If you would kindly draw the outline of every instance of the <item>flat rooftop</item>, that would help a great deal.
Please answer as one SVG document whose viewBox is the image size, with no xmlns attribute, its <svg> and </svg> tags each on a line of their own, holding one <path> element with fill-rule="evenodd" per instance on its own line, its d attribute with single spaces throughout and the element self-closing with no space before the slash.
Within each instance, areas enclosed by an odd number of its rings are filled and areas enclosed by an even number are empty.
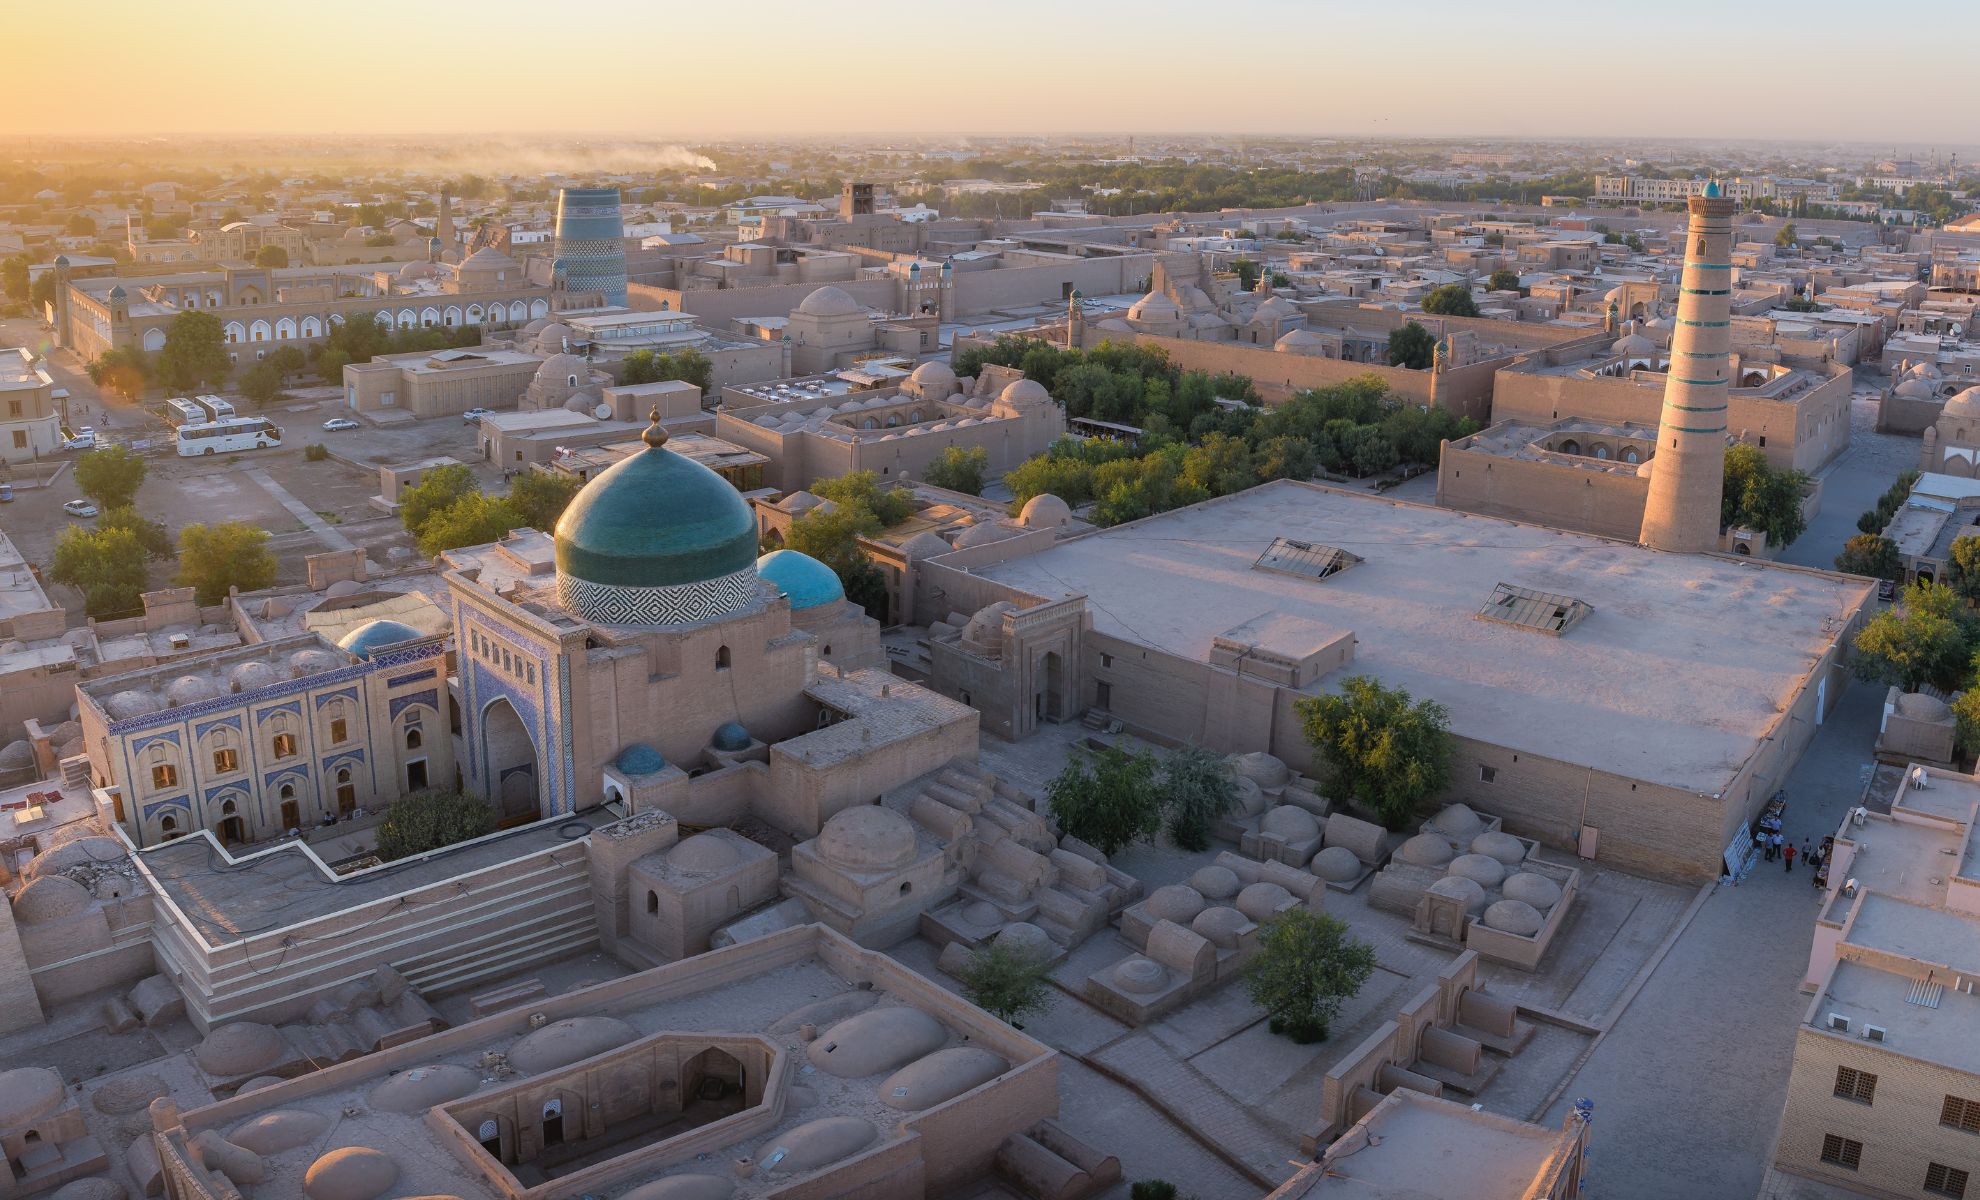
<svg viewBox="0 0 1980 1200">
<path fill-rule="evenodd" d="M 1874 892 L 1865 893 L 1844 942 L 1849 945 L 1876 950 L 1925 963 L 1948 966 L 1963 974 L 1980 974 L 1980 918 L 1944 908 L 1910 903 Z"/>
<path fill-rule="evenodd" d="M 1974 1030 L 1980 1027 L 1980 998 L 1957 990 L 1944 978 L 1934 1006 L 1913 1002 L 1919 982 L 1909 977 L 1890 973 L 1856 960 L 1840 960 L 1823 995 L 1809 1008 L 1817 1028 L 1826 1030 L 1828 1013 L 1837 1013 L 1850 1019 L 1849 1038 L 1861 1038 L 1866 1024 L 1885 1028 L 1884 1049 L 1970 1074 L 1980 1073 L 1980 1038 L 1974 1038 Z"/>
<path fill-rule="evenodd" d="M 50 602 L 42 585 L 23 556 L 4 531 L 0 531 L 0 620 L 10 620 L 23 614 L 41 612 L 57 607 Z M 5 356 L 0 354 L 0 362 L 5 362 Z"/>
<path fill-rule="evenodd" d="M 1425 1200 L 1432 1197 L 1466 1197 L 1475 1200 L 1522 1200 L 1559 1170 L 1571 1147 L 1571 1134 L 1472 1109 L 1463 1105 L 1403 1089 L 1391 1093 L 1360 1125 L 1370 1136 L 1364 1141 L 1352 1134 L 1336 1143 L 1315 1172 L 1320 1179 L 1307 1195 L 1321 1198 L 1338 1195 L 1384 1200 Z"/>
<path fill-rule="evenodd" d="M 339 877 L 325 870 L 297 841 L 286 841 L 229 863 L 226 854 L 204 836 L 182 837 L 138 852 L 144 866 L 205 940 L 214 946 L 317 920 L 335 913 L 419 889 L 571 841 L 566 828 L 576 822 L 587 832 L 620 819 L 603 808 L 556 818 L 497 833 L 452 850 Z"/>
<path fill-rule="evenodd" d="M 25 348 L 0 349 L 0 389 L 36 388 L 51 385 L 53 381 L 47 371 L 38 364 L 38 360 L 33 351 Z"/>
<path fill-rule="evenodd" d="M 972 571 L 1046 600 L 1084 594 L 1097 631 L 1203 663 L 1216 636 L 1267 613 L 1290 613 L 1318 626 L 1354 631 L 1355 657 L 1340 674 L 1368 673 L 1449 707 L 1453 731 L 1467 737 L 1696 793 L 1717 795 L 1727 787 L 1870 595 L 1873 582 L 1837 574 L 1720 556 L 1667 554 L 1616 541 L 1290 481 L 1279 481 L 1224 498 L 1061 542 L 1048 550 Z M 1577 598 L 1594 610 L 1560 638 L 1476 616 L 1498 583 Z M 1254 569 L 1254 561 L 1280 536 L 1346 549 L 1365 561 L 1321 580 Z"/>
</svg>

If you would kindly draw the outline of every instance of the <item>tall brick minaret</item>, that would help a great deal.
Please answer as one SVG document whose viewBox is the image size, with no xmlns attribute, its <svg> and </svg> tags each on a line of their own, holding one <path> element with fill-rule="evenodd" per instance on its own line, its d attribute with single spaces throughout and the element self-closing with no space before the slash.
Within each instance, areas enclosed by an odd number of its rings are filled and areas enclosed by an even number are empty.
<svg viewBox="0 0 1980 1200">
<path fill-rule="evenodd" d="M 1717 182 L 1708 183 L 1702 195 L 1692 196 L 1678 309 L 1659 430 L 1639 541 L 1650 548 L 1683 553 L 1705 552 L 1718 547 L 1727 425 L 1727 394 L 1730 384 L 1731 262 L 1733 201 L 1723 197 Z"/>
</svg>

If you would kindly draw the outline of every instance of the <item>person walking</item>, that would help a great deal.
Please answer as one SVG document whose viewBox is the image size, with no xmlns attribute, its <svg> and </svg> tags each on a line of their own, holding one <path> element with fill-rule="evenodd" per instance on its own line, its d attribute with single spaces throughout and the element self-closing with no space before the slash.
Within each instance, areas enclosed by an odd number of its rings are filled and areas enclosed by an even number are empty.
<svg viewBox="0 0 1980 1200">
<path fill-rule="evenodd" d="M 1774 836 L 1771 832 L 1762 831 L 1761 836 L 1763 847 L 1763 861 L 1773 862 L 1775 854 Z"/>
<path fill-rule="evenodd" d="M 1783 847 L 1782 852 L 1784 863 L 1784 871 L 1791 874 L 1796 849 L 1791 842 Z"/>
</svg>

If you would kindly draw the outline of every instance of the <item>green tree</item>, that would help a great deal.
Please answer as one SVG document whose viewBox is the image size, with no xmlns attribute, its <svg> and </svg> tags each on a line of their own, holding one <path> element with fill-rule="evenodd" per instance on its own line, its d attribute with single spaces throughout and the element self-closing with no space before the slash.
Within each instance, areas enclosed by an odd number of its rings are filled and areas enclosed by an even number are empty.
<svg viewBox="0 0 1980 1200">
<path fill-rule="evenodd" d="M 1413 703 L 1407 690 L 1386 688 L 1373 676 L 1357 675 L 1343 680 L 1340 694 L 1324 694 L 1297 700 L 1294 707 L 1302 719 L 1304 735 L 1330 769 L 1332 785 L 1375 811 L 1387 828 L 1403 829 L 1420 804 L 1441 790 L 1448 782 L 1451 748 L 1447 709 L 1430 699 Z"/>
<path fill-rule="evenodd" d="M 1179 848 L 1190 851 L 1201 851 L 1210 848 L 1209 822 L 1231 811 L 1237 804 L 1236 782 L 1224 757 L 1204 747 L 1188 744 L 1173 752 L 1162 762 L 1160 783 L 1170 839 Z"/>
<path fill-rule="evenodd" d="M 645 349 L 633 351 L 624 358 L 621 364 L 620 383 L 627 385 L 674 380 L 691 382 L 705 394 L 711 390 L 712 362 L 696 350 L 689 348 L 676 352 L 657 352 Z"/>
<path fill-rule="evenodd" d="M 265 407 L 282 397 L 283 376 L 281 371 L 270 362 L 264 361 L 254 365 L 244 372 L 236 384 L 242 396 L 258 407 Z"/>
<path fill-rule="evenodd" d="M 1132 842 L 1154 836 L 1161 828 L 1164 810 L 1155 783 L 1157 767 L 1154 757 L 1145 750 L 1132 755 L 1111 747 L 1097 754 L 1091 772 L 1077 760 L 1070 762 L 1048 786 L 1047 797 L 1051 813 L 1065 833 L 1091 845 L 1110 857 Z"/>
<path fill-rule="evenodd" d="M 1793 247 L 1797 241 L 1797 234 L 1796 227 L 1791 221 L 1783 225 L 1777 232 L 1774 239 L 1777 246 L 1783 248 Z"/>
<path fill-rule="evenodd" d="M 453 790 L 430 790 L 411 794 L 393 803 L 377 827 L 377 854 L 382 860 L 391 861 L 417 855 L 489 834 L 494 831 L 496 822 L 493 808 L 480 797 Z"/>
<path fill-rule="evenodd" d="M 1424 296 L 1421 306 L 1423 311 L 1428 314 L 1441 316 L 1478 317 L 1478 309 L 1470 288 L 1467 284 L 1452 283 L 1439 286 Z"/>
<path fill-rule="evenodd" d="M 282 246 L 270 244 L 260 248 L 253 261 L 255 266 L 262 268 L 287 268 L 290 264 L 288 252 Z"/>
<path fill-rule="evenodd" d="M 101 388 L 129 400 L 135 400 L 141 395 L 146 385 L 149 367 L 142 351 L 132 345 L 108 349 L 86 366 L 90 380 Z"/>
<path fill-rule="evenodd" d="M 124 446 L 107 446 L 86 452 L 76 460 L 73 472 L 77 487 L 102 509 L 129 507 L 146 478 L 147 468 L 144 460 Z"/>
<path fill-rule="evenodd" d="M 1212 497 L 1232 494 L 1254 486 L 1259 482 L 1251 449 L 1243 439 L 1212 432 L 1198 445 L 1188 448 L 1183 455 L 1181 477 L 1183 483 L 1202 490 Z"/>
<path fill-rule="evenodd" d="M 1318 458 L 1312 443 L 1302 438 L 1282 435 L 1262 441 L 1256 453 L 1256 471 L 1261 482 L 1287 478 L 1301 480 L 1311 479 L 1318 467 Z"/>
<path fill-rule="evenodd" d="M 1980 535 L 1965 535 L 1955 538 L 1949 549 L 1949 569 L 1947 583 L 1958 596 L 1969 604 L 1980 602 Z"/>
<path fill-rule="evenodd" d="M 269 532 L 246 522 L 230 521 L 211 525 L 191 524 L 179 532 L 179 568 L 175 582 L 195 589 L 197 602 L 204 606 L 220 604 L 234 587 L 246 593 L 272 586 L 277 573 L 277 562 L 268 547 Z"/>
<path fill-rule="evenodd" d="M 1905 570 L 1896 542 L 1875 532 L 1854 535 L 1846 542 L 1843 551 L 1835 560 L 1835 569 L 1845 573 L 1863 575 L 1895 582 L 1902 579 Z"/>
<path fill-rule="evenodd" d="M 419 551 L 431 559 L 447 550 L 499 541 L 513 529 L 525 527 L 529 523 L 520 508 L 507 497 L 494 497 L 475 490 L 432 514 L 422 526 L 417 536 Z"/>
<path fill-rule="evenodd" d="M 1270 918 L 1259 933 L 1259 951 L 1245 967 L 1244 976 L 1249 997 L 1267 1012 L 1269 1029 L 1304 1045 L 1324 1040 L 1344 1001 L 1355 994 L 1371 975 L 1376 962 L 1373 947 L 1349 936 L 1348 926 L 1336 918 L 1296 906 Z"/>
<path fill-rule="evenodd" d="M 899 485 L 884 489 L 880 487 L 877 474 L 870 469 L 814 482 L 810 490 L 817 495 L 841 505 L 862 508 L 879 521 L 879 527 L 867 532 L 875 532 L 896 525 L 912 516 L 915 510 L 911 490 Z"/>
<path fill-rule="evenodd" d="M 222 323 L 213 313 L 201 310 L 179 312 L 167 327 L 166 341 L 157 358 L 157 373 L 162 382 L 174 392 L 189 392 L 203 385 L 217 385 L 226 379 L 230 368 Z"/>
<path fill-rule="evenodd" d="M 48 575 L 54 581 L 74 588 L 83 594 L 87 615 L 98 618 L 110 618 L 130 614 L 140 607 L 139 597 L 147 587 L 149 554 L 141 541 L 127 528 L 95 529 L 72 525 L 63 531 L 56 543 Z"/>
<path fill-rule="evenodd" d="M 1519 275 L 1511 270 L 1502 268 L 1493 272 L 1488 281 L 1489 289 L 1495 291 L 1509 291 L 1522 292 Z"/>
<path fill-rule="evenodd" d="M 986 448 L 979 446 L 965 448 L 953 445 L 945 448 L 943 452 L 924 472 L 924 481 L 933 486 L 973 495 L 980 495 L 984 485 L 984 476 L 989 466 L 989 456 Z"/>
<path fill-rule="evenodd" d="M 1049 452 L 1027 460 L 1005 474 L 1004 483 L 1013 495 L 1014 512 L 1026 502 L 1039 494 L 1053 494 L 1075 508 L 1092 500 L 1092 466 L 1079 458 L 1058 457 Z"/>
<path fill-rule="evenodd" d="M 998 937 L 972 952 L 957 975 L 963 994 L 973 1004 L 1003 1021 L 1021 1029 L 1023 1016 L 1045 1010 L 1052 1002 L 1052 988 L 1049 981 L 1050 961 L 1048 956 L 1035 950 L 1017 945 L 1012 939 Z"/>
<path fill-rule="evenodd" d="M 1425 369 L 1433 365 L 1436 339 L 1421 323 L 1410 321 L 1391 333 L 1388 343 L 1388 359 L 1390 365 L 1414 369 Z"/>
<path fill-rule="evenodd" d="M 341 384 L 343 379 L 343 368 L 353 360 L 347 352 L 341 349 L 327 348 L 320 351 L 315 362 L 315 370 L 321 382 L 331 385 Z"/>
<path fill-rule="evenodd" d="M 1911 693 L 1927 682 L 1948 692 L 1961 686 L 1971 667 L 1975 640 L 1971 617 L 1951 588 L 1935 583 L 1914 583 L 1904 588 L 1896 604 L 1875 614 L 1856 635 L 1851 670 L 1860 678 L 1889 685 L 1894 683 Z"/>
<path fill-rule="evenodd" d="M 540 470 L 529 470 L 520 473 L 511 480 L 508 490 L 508 500 L 522 517 L 527 527 L 552 533 L 559 518 L 585 482 L 574 475 Z"/>
<path fill-rule="evenodd" d="M 94 236 L 98 232 L 97 223 L 87 212 L 77 211 L 71 215 L 64 227 L 65 234 L 76 236 Z"/>
<path fill-rule="evenodd" d="M 1233 260 L 1230 264 L 1230 269 L 1237 274 L 1239 288 L 1247 292 L 1254 289 L 1260 274 L 1260 265 L 1256 261 L 1241 258 Z"/>
<path fill-rule="evenodd" d="M 869 559 L 858 538 L 880 532 L 881 524 L 871 510 L 855 503 L 841 503 L 833 512 L 815 508 L 793 522 L 786 538 L 786 547 L 810 556 L 834 570 L 848 599 L 864 608 L 875 620 L 887 620 L 887 595 L 884 577 Z"/>
<path fill-rule="evenodd" d="M 1980 754 L 1980 687 L 1969 686 L 1956 697 L 1950 706 L 1956 721 L 1955 740 L 1960 753 L 1970 756 Z M 1976 659 L 1974 668 L 1980 671 L 1980 659 Z"/>
<path fill-rule="evenodd" d="M 400 498 L 400 514 L 404 528 L 417 539 L 427 523 L 437 513 L 449 507 L 467 495 L 479 492 L 479 486 L 471 469 L 464 464 L 455 463 L 434 468 L 425 472 L 418 483 L 402 492 Z"/>
<path fill-rule="evenodd" d="M 26 255 L 13 255 L 0 262 L 0 284 L 9 298 L 18 302 L 27 302 L 31 299 L 30 264 Z"/>
<path fill-rule="evenodd" d="M 1785 547 L 1798 538 L 1807 526 L 1801 505 L 1808 476 L 1798 470 L 1773 468 L 1759 447 L 1743 442 L 1728 447 L 1725 452 L 1721 521 L 1721 528 L 1744 527 L 1763 531 L 1769 547 Z"/>
<path fill-rule="evenodd" d="M 159 560 L 170 558 L 173 553 L 174 541 L 163 523 L 146 518 L 132 506 L 104 508 L 95 525 L 99 529 L 126 529 L 144 546 L 149 558 Z"/>
</svg>

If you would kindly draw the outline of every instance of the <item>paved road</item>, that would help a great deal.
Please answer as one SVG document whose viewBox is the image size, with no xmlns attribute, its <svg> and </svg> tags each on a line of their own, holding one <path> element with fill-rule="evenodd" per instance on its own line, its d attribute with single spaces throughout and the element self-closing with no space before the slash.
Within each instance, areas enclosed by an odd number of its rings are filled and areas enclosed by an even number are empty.
<svg viewBox="0 0 1980 1200">
<path fill-rule="evenodd" d="M 1557 1126 L 1578 1095 L 1595 1101 L 1589 1191 L 1608 1200 L 1749 1198 L 1758 1190 L 1790 1069 L 1794 1030 L 1810 1001 L 1801 992 L 1819 894 L 1806 870 L 1761 862 L 1740 886 L 1718 888 L 1544 1120 Z M 1858 684 L 1848 690 L 1789 779 L 1785 831 L 1796 843 L 1831 834 L 1860 795 L 1880 709 L 1880 689 Z"/>
</svg>

